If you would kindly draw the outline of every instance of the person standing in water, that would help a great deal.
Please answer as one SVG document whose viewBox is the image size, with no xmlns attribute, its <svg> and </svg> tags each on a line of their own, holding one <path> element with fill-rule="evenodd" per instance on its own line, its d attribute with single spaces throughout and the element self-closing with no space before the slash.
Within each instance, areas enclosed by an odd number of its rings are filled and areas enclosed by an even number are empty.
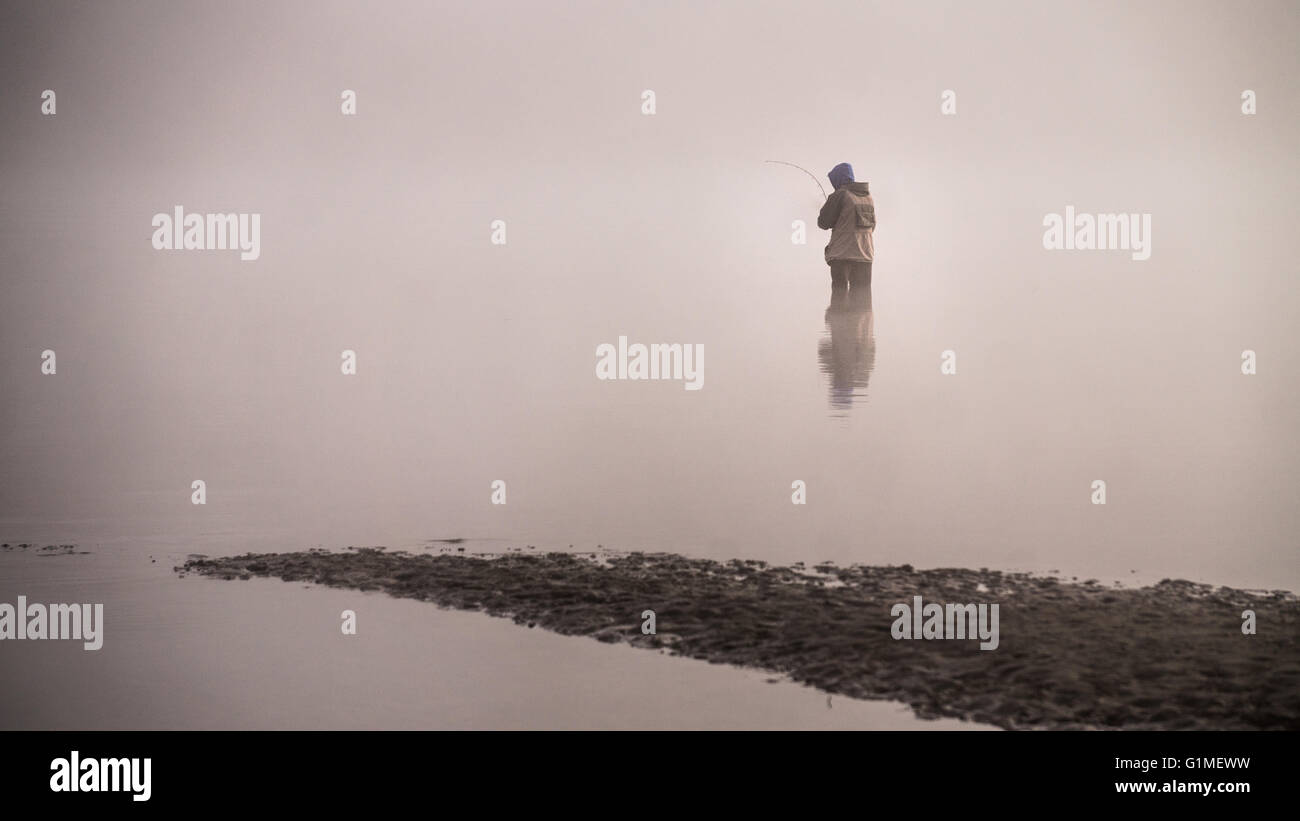
<svg viewBox="0 0 1300 821">
<path fill-rule="evenodd" d="M 833 232 L 824 253 L 824 257 L 831 270 L 832 287 L 870 287 L 872 265 L 874 256 L 873 232 L 876 224 L 874 202 L 869 192 L 868 182 L 854 182 L 853 169 L 849 163 L 840 163 L 829 172 L 828 177 L 835 189 L 821 209 L 818 219 L 818 227 Z"/>
</svg>

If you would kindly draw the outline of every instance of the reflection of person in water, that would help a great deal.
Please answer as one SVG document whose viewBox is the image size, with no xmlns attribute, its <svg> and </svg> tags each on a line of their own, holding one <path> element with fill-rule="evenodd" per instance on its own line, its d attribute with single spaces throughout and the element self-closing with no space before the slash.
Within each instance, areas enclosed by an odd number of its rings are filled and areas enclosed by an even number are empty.
<svg viewBox="0 0 1300 821">
<path fill-rule="evenodd" d="M 868 381 L 875 362 L 876 349 L 870 284 L 851 287 L 833 286 L 830 304 L 824 313 L 827 332 L 819 344 L 818 356 L 822 371 L 829 376 L 829 400 L 833 410 L 845 411 L 849 409 L 855 396 L 864 396 Z"/>
<path fill-rule="evenodd" d="M 855 182 L 852 166 L 847 163 L 840 163 L 829 172 L 828 177 L 834 188 L 819 213 L 818 226 L 824 230 L 831 230 L 831 237 L 824 253 L 825 260 L 830 267 L 833 286 L 866 284 L 869 288 L 874 254 L 874 229 L 876 225 L 874 202 L 866 182 Z"/>
</svg>

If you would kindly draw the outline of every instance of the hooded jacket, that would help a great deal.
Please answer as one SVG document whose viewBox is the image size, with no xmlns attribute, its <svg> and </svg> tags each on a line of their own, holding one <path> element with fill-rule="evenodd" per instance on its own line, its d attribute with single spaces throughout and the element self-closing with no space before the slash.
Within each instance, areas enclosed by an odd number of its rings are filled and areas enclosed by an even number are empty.
<svg viewBox="0 0 1300 821">
<path fill-rule="evenodd" d="M 872 261 L 874 257 L 873 233 L 876 223 L 874 204 L 867 182 L 839 182 L 832 176 L 833 183 L 837 183 L 835 191 L 830 195 L 821 210 L 818 219 L 818 228 L 832 231 L 830 240 L 825 249 L 824 258 L 828 264 L 834 260 Z M 851 170 L 847 179 L 852 181 Z M 832 174 L 839 170 L 839 165 Z"/>
</svg>

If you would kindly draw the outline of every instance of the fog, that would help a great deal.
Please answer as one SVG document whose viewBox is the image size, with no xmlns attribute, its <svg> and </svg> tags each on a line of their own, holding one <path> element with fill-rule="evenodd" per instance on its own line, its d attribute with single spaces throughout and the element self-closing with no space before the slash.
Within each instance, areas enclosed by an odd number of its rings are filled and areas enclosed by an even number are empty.
<svg viewBox="0 0 1300 821">
<path fill-rule="evenodd" d="M 1295 4 L 896 4 L 852 2 L 786 6 L 748 3 L 384 4 L 39 4 L 4 12 L 0 213 L 0 535 L 8 541 L 70 541 L 238 552 L 253 546 L 417 545 L 433 537 L 580 549 L 660 549 L 714 557 L 1003 567 L 1132 580 L 1175 578 L 1297 590 L 1297 290 L 1292 250 L 1299 128 Z M 770 158 L 799 164 L 820 177 L 845 160 L 870 184 L 879 217 L 870 315 L 833 313 L 814 181 Z M 151 218 L 181 205 L 188 212 L 261 214 L 261 258 L 243 262 L 236 251 L 155 251 Z M 596 348 L 618 340 L 704 345 L 704 386 L 596 379 Z M 1150 214 L 1152 253 L 1044 250 L 1043 219 L 1070 206 L 1081 212 Z M 340 114 L 342 90 L 357 92 L 357 115 Z M 57 114 L 40 115 L 42 90 L 57 92 Z M 492 481 L 507 482 L 508 504 L 490 504 Z M 194 479 L 207 483 L 207 505 L 189 503 Z M 341 351 L 356 351 L 357 374 L 340 373 Z M 808 505 L 790 504 L 793 481 L 806 482 Z M 1257 352 L 1258 373 L 1242 375 L 1242 351 Z M 43 350 L 57 352 L 57 374 L 41 373 Z M 956 115 L 940 114 L 942 92 L 956 92 Z M 491 243 L 493 220 L 506 221 L 507 244 Z M 1257 114 L 1241 113 L 1243 89 L 1257 94 Z M 1107 482 L 1107 504 L 1091 504 L 1096 479 Z M 807 244 L 792 243 L 795 219 L 808 223 Z M 946 350 L 956 352 L 957 373 L 939 372 Z M 655 91 L 655 114 L 641 113 L 644 90 Z"/>
</svg>

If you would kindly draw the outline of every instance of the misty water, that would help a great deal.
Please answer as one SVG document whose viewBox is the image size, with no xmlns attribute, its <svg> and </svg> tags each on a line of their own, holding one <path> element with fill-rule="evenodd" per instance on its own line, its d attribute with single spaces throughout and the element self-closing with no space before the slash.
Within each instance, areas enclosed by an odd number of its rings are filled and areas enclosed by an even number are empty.
<svg viewBox="0 0 1300 821">
<path fill-rule="evenodd" d="M 1118 36 L 1021 8 L 1026 35 L 993 27 L 973 8 L 878 21 L 876 57 L 889 72 L 833 72 L 812 88 L 806 68 L 827 59 L 818 40 L 842 8 L 791 20 L 622 18 L 593 6 L 586 13 L 618 37 L 588 39 L 523 9 L 507 24 L 476 10 L 454 24 L 425 8 L 426 26 L 337 15 L 295 25 L 231 63 L 218 38 L 195 25 L 158 44 L 117 19 L 115 54 L 186 55 L 176 71 L 103 74 L 70 45 L 55 50 L 69 101 L 56 122 L 7 122 L 0 228 L 5 296 L 0 306 L 0 541 L 79 544 L 91 556 L 0 556 L 0 600 L 22 594 L 107 602 L 108 640 L 98 655 L 52 644 L 1 648 L 15 693 L 4 726 L 118 726 L 113 707 L 59 714 L 95 684 L 121 699 L 128 726 L 400 726 L 637 726 L 647 723 L 616 694 L 665 692 L 661 723 L 716 727 L 766 710 L 722 714 L 693 688 L 778 688 L 746 674 L 581 642 L 413 603 L 277 583 L 173 578 L 186 555 L 369 545 L 424 551 L 431 539 L 465 538 L 467 550 L 660 550 L 719 559 L 984 567 L 1142 584 L 1168 577 L 1245 587 L 1298 589 L 1297 288 L 1289 242 L 1298 182 L 1295 112 L 1237 113 L 1238 74 L 1205 62 L 1204 41 L 1222 42 L 1213 15 L 1168 21 L 1165 64 L 1136 67 L 1099 56 Z M 814 181 L 767 158 L 800 162 L 818 175 L 845 159 L 871 187 L 879 218 L 871 299 L 832 298 Z M 150 217 L 181 203 L 188 210 L 262 213 L 262 256 L 152 250 Z M 1152 214 L 1152 256 L 1043 249 L 1043 216 L 1065 210 Z M 688 392 L 680 381 L 598 381 L 595 350 L 618 341 L 704 345 L 703 389 Z M 365 657 L 342 656 L 336 612 L 361 599 Z M 792 726 L 820 726 L 827 711 L 816 692 L 797 687 L 783 714 Z M 578 684 L 614 655 L 646 671 L 629 683 Z M 362 95 L 357 119 L 338 116 L 339 60 Z M 1243 40 L 1227 52 L 1257 68 L 1285 58 Z M 940 117 L 938 90 L 962 82 L 959 117 Z M 745 43 L 728 62 L 708 52 L 722 33 Z M 511 666 L 532 652 L 540 658 L 531 691 Z M 32 73 L 33 53 L 9 51 L 5 68 Z M 212 87 L 212 75 L 244 97 L 179 93 Z M 640 114 L 641 89 L 656 89 L 659 112 Z M 340 374 L 341 351 L 357 352 L 357 375 Z M 58 375 L 40 373 L 45 348 L 57 350 Z M 1258 374 L 1241 373 L 1245 349 L 1258 352 Z M 489 242 L 495 219 L 507 222 L 507 244 Z M 193 480 L 207 483 L 206 505 L 191 505 Z M 493 481 L 506 482 L 507 504 L 491 504 Z M 552 694 L 531 712 L 520 705 L 530 692 Z M 807 504 L 791 504 L 792 482 L 806 483 Z M 1106 481 L 1106 505 L 1092 504 L 1094 480 Z M 955 352 L 956 374 L 940 373 L 943 352 Z M 957 31 L 971 54 L 941 47 Z M 1027 60 L 1073 70 L 1023 72 Z"/>
<path fill-rule="evenodd" d="M 1241 375 L 1236 340 L 1260 335 L 1216 321 L 1203 293 L 1120 277 L 1065 259 L 1078 274 L 1059 276 L 1040 250 L 1020 263 L 1017 286 L 982 286 L 998 269 L 967 268 L 946 294 L 905 259 L 922 251 L 883 227 L 869 307 L 832 298 L 824 264 L 776 230 L 766 259 L 625 263 L 618 288 L 599 289 L 604 266 L 532 265 L 530 276 L 498 285 L 516 266 L 487 258 L 480 281 L 430 279 L 401 288 L 360 282 L 349 305 L 292 316 L 261 299 L 232 294 L 231 280 L 213 280 L 189 308 L 120 330 L 132 340 L 167 339 L 171 342 L 112 356 L 64 343 L 57 377 L 23 376 L 24 404 L 12 394 L 5 540 L 90 544 L 168 540 L 187 553 L 373 545 L 416 549 L 431 539 L 468 538 L 486 550 L 531 544 L 543 549 L 666 550 L 720 559 L 990 567 L 1134 581 L 1176 577 L 1239 586 L 1296 588 L 1299 568 L 1292 548 L 1295 396 L 1276 377 Z M 681 381 L 602 381 L 595 378 L 596 347 L 623 334 L 632 341 L 704 344 L 703 389 L 688 392 Z M 344 348 L 358 350 L 358 375 L 341 376 L 337 358 Z M 1285 368 L 1293 354 L 1273 346 L 1264 356 L 1269 370 Z M 207 482 L 207 505 L 190 504 L 192 479 Z M 944 350 L 956 352 L 957 374 L 940 373 Z M 506 482 L 506 505 L 490 502 L 494 480 Z M 796 479 L 807 485 L 807 505 L 791 504 Z M 247 292 L 276 287 L 259 277 L 240 281 Z M 1097 479 L 1107 482 L 1106 505 L 1092 504 Z M 129 378 L 107 385 L 110 368 Z"/>
</svg>

